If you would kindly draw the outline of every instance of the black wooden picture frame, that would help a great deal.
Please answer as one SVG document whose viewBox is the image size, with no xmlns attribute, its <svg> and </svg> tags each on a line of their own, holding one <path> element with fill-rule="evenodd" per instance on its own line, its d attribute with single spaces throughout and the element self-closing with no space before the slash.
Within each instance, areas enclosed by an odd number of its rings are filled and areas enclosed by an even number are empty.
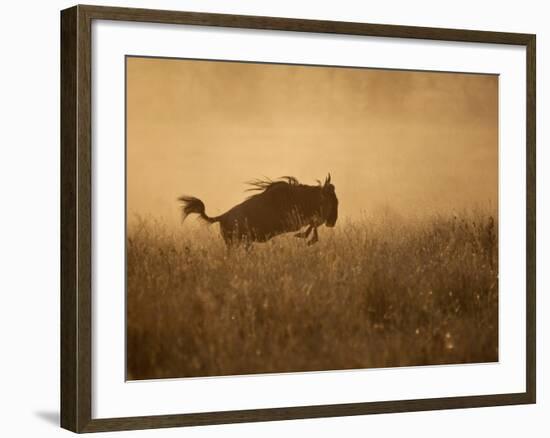
<svg viewBox="0 0 550 438">
<path fill-rule="evenodd" d="M 536 403 L 536 293 L 535 286 L 536 184 L 535 127 L 536 95 L 536 36 L 531 34 L 510 33 L 297 19 L 89 6 L 80 5 L 61 11 L 61 426 L 75 432 L 90 432 L 310 418 L 520 404 Z M 92 419 L 92 291 L 91 286 L 92 210 L 91 102 L 92 42 L 92 20 L 109 20 L 303 32 L 500 44 L 524 46 L 526 50 L 526 138 L 527 168 L 526 217 L 527 221 L 526 252 L 526 392 L 519 393 L 325 405 L 120 418 Z"/>
</svg>

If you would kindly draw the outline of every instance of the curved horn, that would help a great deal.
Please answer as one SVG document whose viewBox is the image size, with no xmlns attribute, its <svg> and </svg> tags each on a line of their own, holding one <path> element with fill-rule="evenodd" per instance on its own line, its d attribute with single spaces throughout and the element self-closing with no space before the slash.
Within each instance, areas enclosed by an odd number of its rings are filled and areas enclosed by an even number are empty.
<svg viewBox="0 0 550 438">
<path fill-rule="evenodd" d="M 331 180 L 331 176 L 329 172 L 327 177 L 326 177 L 324 185 L 325 185 L 325 186 L 330 184 Z"/>
</svg>

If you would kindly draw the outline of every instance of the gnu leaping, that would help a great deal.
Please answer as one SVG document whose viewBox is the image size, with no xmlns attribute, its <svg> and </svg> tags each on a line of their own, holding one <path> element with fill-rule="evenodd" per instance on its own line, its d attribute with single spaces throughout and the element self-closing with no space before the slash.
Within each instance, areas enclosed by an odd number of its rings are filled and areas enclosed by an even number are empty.
<svg viewBox="0 0 550 438">
<path fill-rule="evenodd" d="M 276 180 L 265 179 L 255 180 L 248 183 L 251 187 L 247 190 L 260 192 L 252 195 L 223 214 L 215 217 L 208 216 L 205 211 L 205 205 L 200 199 L 189 196 L 182 196 L 178 198 L 182 205 L 182 216 L 183 220 L 190 214 L 198 214 L 201 219 L 208 223 L 219 223 L 222 237 L 228 246 L 241 243 L 265 242 L 278 235 L 285 233 L 298 231 L 295 236 L 301 238 L 308 239 L 308 245 L 318 242 L 318 233 L 317 228 L 324 224 L 328 227 L 334 227 L 338 216 L 338 200 L 329 173 L 324 182 L 318 181 L 316 186 L 301 184 L 295 177 L 289 176 L 282 177 Z"/>
</svg>

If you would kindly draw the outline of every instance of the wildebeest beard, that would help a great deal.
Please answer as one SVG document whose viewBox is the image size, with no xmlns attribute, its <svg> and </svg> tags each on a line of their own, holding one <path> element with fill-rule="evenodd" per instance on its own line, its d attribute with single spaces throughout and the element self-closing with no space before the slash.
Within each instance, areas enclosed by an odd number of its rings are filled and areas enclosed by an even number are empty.
<svg viewBox="0 0 550 438">
<path fill-rule="evenodd" d="M 312 244 L 318 241 L 317 227 L 325 224 L 329 227 L 334 227 L 336 223 L 338 214 L 338 200 L 329 173 L 323 185 L 319 180 L 316 186 L 302 184 L 294 177 L 286 176 L 275 180 L 265 179 L 251 181 L 249 191 L 258 191 L 220 216 L 210 217 L 205 213 L 204 203 L 198 198 L 187 196 L 182 196 L 178 199 L 182 204 L 182 216 L 184 220 L 190 214 L 198 214 L 200 218 L 208 223 L 219 223 L 222 236 L 227 245 L 231 245 L 240 243 L 265 242 L 278 235 L 286 233 L 300 231 L 294 236 L 307 239 L 312 236 L 307 242 Z"/>
</svg>

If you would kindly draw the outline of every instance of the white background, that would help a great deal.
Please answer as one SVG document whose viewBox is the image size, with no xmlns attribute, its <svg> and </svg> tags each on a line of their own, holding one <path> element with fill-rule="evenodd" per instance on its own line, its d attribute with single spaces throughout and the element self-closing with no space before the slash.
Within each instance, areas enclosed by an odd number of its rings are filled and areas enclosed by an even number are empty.
<svg viewBox="0 0 550 438">
<path fill-rule="evenodd" d="M 59 42 L 59 10 L 72 4 L 64 1 L 4 3 L 1 28 L 2 65 L 0 71 L 1 146 L 0 195 L 3 202 L 0 227 L 0 290 L 4 299 L 0 317 L 1 331 L 0 390 L 2 434 L 6 436 L 54 436 L 68 433 L 57 428 L 59 389 Z M 542 123 L 550 96 L 544 80 L 550 73 L 544 54 L 550 31 L 544 29 L 550 15 L 543 9 L 544 2 L 528 1 L 508 3 L 501 1 L 446 3 L 420 1 L 354 2 L 307 2 L 185 1 L 111 1 L 107 4 L 116 5 L 352 21 L 468 28 L 538 33 L 538 224 L 538 324 L 539 370 L 548 362 L 548 353 L 541 348 L 548 329 L 542 317 L 548 308 L 542 292 L 549 287 L 549 276 L 544 271 L 544 259 L 550 243 L 548 231 L 540 225 L 550 219 L 546 201 L 548 196 L 543 187 L 549 185 L 541 170 L 550 165 L 548 152 L 542 148 L 547 135 Z M 543 373 L 538 372 L 539 403 L 534 406 L 522 406 L 295 421 L 109 434 L 115 436 L 224 436 L 336 435 L 433 436 L 459 437 L 470 436 L 544 436 L 545 414 L 550 406 L 546 393 L 549 389 Z"/>
</svg>

